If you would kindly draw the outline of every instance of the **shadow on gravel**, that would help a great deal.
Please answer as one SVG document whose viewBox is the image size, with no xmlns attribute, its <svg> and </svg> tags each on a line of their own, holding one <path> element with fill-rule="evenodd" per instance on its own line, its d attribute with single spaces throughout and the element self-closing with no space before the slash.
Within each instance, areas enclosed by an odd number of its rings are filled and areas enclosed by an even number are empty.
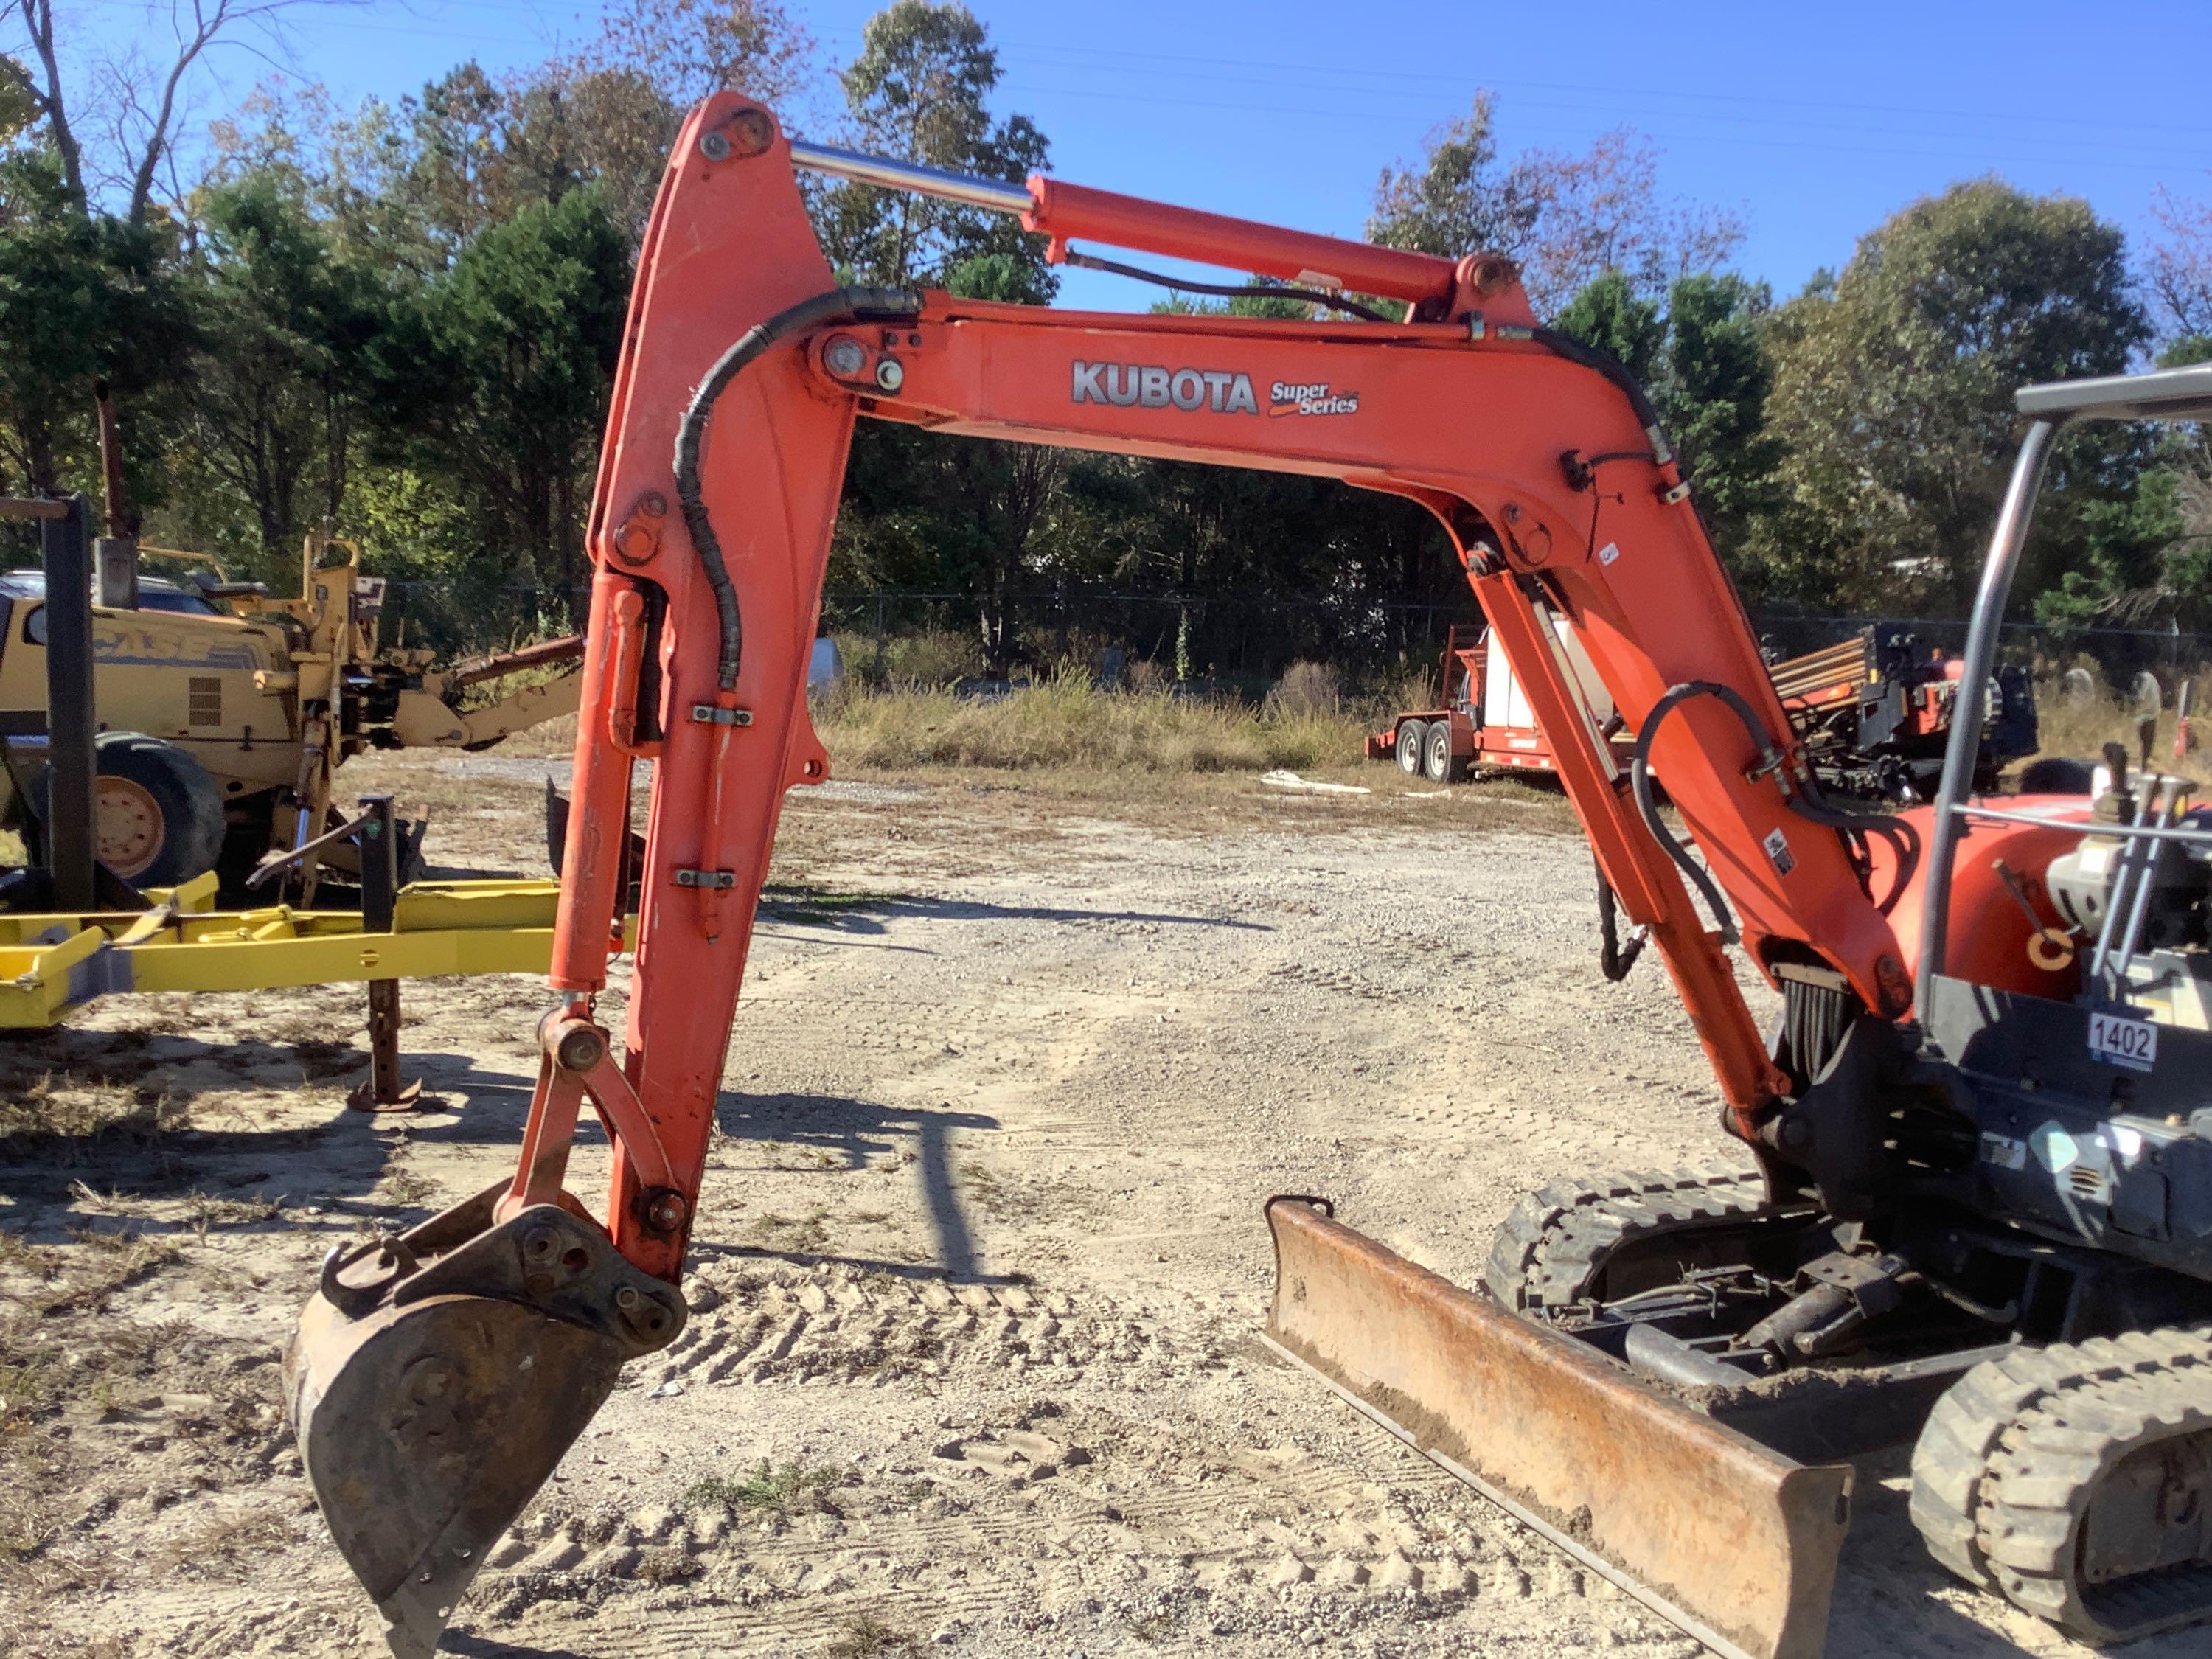
<svg viewBox="0 0 2212 1659">
<path fill-rule="evenodd" d="M 842 1097 L 794 1093 L 751 1094 L 726 1091 L 717 1103 L 716 1121 L 721 1133 L 733 1139 L 801 1149 L 814 1155 L 822 1168 L 863 1169 L 872 1156 L 913 1154 L 918 1168 L 935 1243 L 935 1261 L 928 1271 L 965 1282 L 977 1279 L 975 1246 L 953 1177 L 949 1137 L 954 1130 L 996 1130 L 1000 1121 L 985 1114 L 950 1109 L 906 1109 Z"/>
<path fill-rule="evenodd" d="M 2028 1634 L 2024 1640 L 1972 1616 L 1949 1599 L 1969 1597 L 1967 1588 L 1929 1557 L 1910 1518 L 1906 1490 L 1911 1448 L 1901 1445 L 1854 1461 L 1858 1470 L 1852 1523 L 1838 1567 L 1826 1659 L 1899 1659 L 1899 1656 L 1942 1656 L 1944 1659 L 2031 1659 L 2031 1656 L 2071 1656 L 2090 1659 L 2094 1650 L 2075 1645 L 2050 1627 L 2022 1613 L 2010 1614 Z M 2202 1659 L 2207 1650 L 2205 1629 L 2202 1626 L 2152 1635 L 2125 1646 L 2126 1659 Z M 2001 1605 L 1992 1598 L 1973 1598 L 1994 1614 Z"/>
<path fill-rule="evenodd" d="M 365 1222 L 384 1230 L 410 1226 L 434 1212 L 405 1191 L 380 1190 L 403 1144 L 515 1144 L 528 1109 L 531 1079 L 454 1052 L 408 1052 L 402 1059 L 406 1075 L 423 1079 L 425 1109 L 396 1119 L 347 1112 L 333 1097 L 366 1073 L 368 1055 L 347 1042 L 313 1040 L 290 1044 L 252 1039 L 216 1042 L 164 1035 L 155 1053 L 109 1034 L 61 1029 L 0 1053 L 0 1196 L 23 1206 L 9 1231 L 55 1231 L 80 1215 L 127 1215 L 133 1231 L 150 1235 L 199 1230 L 211 1215 L 230 1233 L 311 1232 L 349 1236 Z M 250 1103 L 202 1102 L 230 1088 L 280 1091 L 291 1086 L 330 1097 L 323 1120 L 254 1127 Z M 182 1218 L 137 1213 L 132 1200 L 190 1200 Z M 599 1133 L 592 1122 L 578 1139 Z"/>
<path fill-rule="evenodd" d="M 1272 926 L 1230 917 L 1045 906 L 1000 905 L 974 900 L 957 900 L 894 893 L 842 892 L 823 889 L 772 885 L 763 890 L 759 913 L 763 921 L 819 928 L 834 933 L 881 934 L 888 921 L 898 918 L 951 921 L 1024 921 L 1072 924 L 1134 924 L 1218 928 L 1239 931 L 1273 932 Z"/>
<path fill-rule="evenodd" d="M 574 1650 L 561 1647 L 547 1647 L 515 1644 L 469 1635 L 458 1630 L 447 1629 L 440 1644 L 440 1651 L 470 1656 L 471 1659 L 591 1659 L 589 1656 Z"/>
</svg>

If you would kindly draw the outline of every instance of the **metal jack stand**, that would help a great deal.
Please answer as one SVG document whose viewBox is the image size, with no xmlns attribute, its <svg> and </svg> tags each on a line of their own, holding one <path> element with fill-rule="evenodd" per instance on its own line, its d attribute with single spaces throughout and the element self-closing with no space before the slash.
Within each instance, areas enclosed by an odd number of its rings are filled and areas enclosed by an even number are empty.
<svg viewBox="0 0 2212 1659">
<path fill-rule="evenodd" d="M 361 796 L 359 816 L 289 852 L 266 859 L 246 881 L 251 890 L 335 842 L 351 839 L 359 848 L 362 934 L 392 935 L 395 930 L 403 837 L 390 795 Z M 368 982 L 371 1076 L 348 1094 L 349 1108 L 371 1113 L 395 1113 L 416 1110 L 422 1093 L 420 1079 L 402 1083 L 399 1072 L 400 986 L 398 979 L 372 979 Z"/>
<path fill-rule="evenodd" d="M 417 1108 L 422 1091 L 420 1079 L 401 1083 L 398 1049 L 401 1019 L 401 988 L 398 979 L 379 979 L 368 983 L 371 1075 L 349 1094 L 347 1103 L 351 1109 L 377 1113 L 410 1111 Z M 390 795 L 362 796 L 356 841 L 360 850 L 362 927 L 365 933 L 389 933 L 394 930 L 401 851 L 398 828 Z"/>
</svg>

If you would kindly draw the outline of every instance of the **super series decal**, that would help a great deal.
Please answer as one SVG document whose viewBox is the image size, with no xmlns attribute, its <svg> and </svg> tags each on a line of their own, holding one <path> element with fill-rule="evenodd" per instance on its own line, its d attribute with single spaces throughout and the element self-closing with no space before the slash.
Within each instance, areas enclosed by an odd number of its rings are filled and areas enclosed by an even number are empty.
<svg viewBox="0 0 2212 1659">
<path fill-rule="evenodd" d="M 1072 402 L 1115 406 L 1259 416 L 1261 409 L 1250 375 L 1243 372 L 1076 360 L 1072 364 Z M 1359 410 L 1359 392 L 1333 386 L 1329 382 L 1273 382 L 1268 388 L 1267 413 L 1270 417 L 1352 415 Z"/>
</svg>

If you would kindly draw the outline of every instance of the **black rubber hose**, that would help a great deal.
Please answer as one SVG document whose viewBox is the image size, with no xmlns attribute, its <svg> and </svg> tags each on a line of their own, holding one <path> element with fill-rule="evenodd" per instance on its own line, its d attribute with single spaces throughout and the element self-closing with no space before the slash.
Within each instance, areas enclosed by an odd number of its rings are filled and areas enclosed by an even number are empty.
<svg viewBox="0 0 2212 1659">
<path fill-rule="evenodd" d="M 1632 754 L 1631 774 L 1634 798 L 1647 828 L 1705 899 L 1727 944 L 1739 943 L 1741 936 L 1729 906 L 1711 874 L 1690 855 L 1661 818 L 1652 790 L 1649 763 L 1650 749 L 1662 723 L 1679 705 L 1697 696 L 1714 696 L 1735 711 L 1760 750 L 1762 764 L 1776 757 L 1771 744 L 1750 704 L 1731 687 L 1714 682 L 1694 681 L 1677 684 L 1665 694 L 1642 724 Z"/>
<path fill-rule="evenodd" d="M 1707 872 L 1694 862 L 1659 818 L 1650 789 L 1648 764 L 1650 739 L 1662 719 L 1680 703 L 1698 696 L 1715 696 L 1735 713 L 1759 752 L 1759 763 L 1763 769 L 1776 766 L 1780 757 L 1757 714 L 1747 700 L 1730 686 L 1697 680 L 1670 688 L 1640 730 L 1632 760 L 1632 779 L 1638 807 L 1650 830 L 1698 888 L 1721 921 L 1724 937 L 1733 944 L 1738 937 L 1730 913 Z M 1908 823 L 1887 815 L 1845 813 L 1828 805 L 1811 780 L 1800 790 L 1785 793 L 1785 804 L 1794 814 L 1846 837 L 1877 833 L 1889 839 L 1897 856 L 1898 877 L 1888 896 L 1876 906 L 1886 915 L 1904 890 L 1917 866 L 1920 852 L 1917 835 Z"/>
<path fill-rule="evenodd" d="M 1066 264 L 1151 283 L 1170 290 L 1225 297 L 1284 298 L 1332 308 L 1376 323 L 1387 323 L 1391 320 L 1367 307 L 1330 290 L 1264 283 L 1236 285 L 1211 283 L 1168 276 L 1069 249 L 1066 256 Z"/>
<path fill-rule="evenodd" d="M 1790 797 L 1788 804 L 1795 813 L 1814 823 L 1835 830 L 1848 837 L 1879 834 L 1889 842 L 1896 857 L 1896 875 L 1889 893 L 1876 903 L 1878 910 L 1887 915 L 1905 890 L 1916 871 L 1921 854 L 1921 839 L 1911 823 L 1888 814 L 1856 814 L 1841 811 L 1827 804 L 1815 784 L 1809 781 L 1802 791 Z"/>
<path fill-rule="evenodd" d="M 1640 955 L 1646 939 L 1641 934 L 1632 936 L 1624 950 L 1620 939 L 1616 896 L 1607 881 L 1601 863 L 1596 866 L 1598 903 L 1601 928 L 1601 966 L 1603 977 L 1610 983 L 1624 981 Z"/>
<path fill-rule="evenodd" d="M 1559 331 L 1539 325 L 1530 330 L 1529 337 L 1554 354 L 1600 374 L 1625 394 L 1654 447 L 1653 459 L 1662 465 L 1674 459 L 1674 450 L 1666 436 L 1659 416 L 1641 385 L 1615 357 Z"/>
<path fill-rule="evenodd" d="M 680 423 L 675 444 L 674 467 L 679 506 L 689 533 L 714 595 L 719 618 L 718 684 L 726 691 L 736 685 L 742 650 L 742 618 L 738 598 L 701 493 L 698 465 L 702 443 L 715 403 L 736 376 L 772 347 L 794 333 L 830 323 L 874 321 L 910 323 L 921 312 L 921 296 L 908 290 L 883 287 L 859 287 L 827 291 L 796 304 L 754 326 L 722 354 L 697 387 Z"/>
</svg>

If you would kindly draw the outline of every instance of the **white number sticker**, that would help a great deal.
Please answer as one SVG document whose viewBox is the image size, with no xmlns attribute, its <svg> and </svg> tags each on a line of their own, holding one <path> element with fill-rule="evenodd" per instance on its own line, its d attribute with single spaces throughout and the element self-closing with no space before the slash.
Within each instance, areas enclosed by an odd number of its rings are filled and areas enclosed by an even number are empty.
<svg viewBox="0 0 2212 1659">
<path fill-rule="evenodd" d="M 2099 1012 L 2091 1015 L 2087 1042 L 2091 1057 L 2106 1063 L 2143 1072 L 2154 1070 L 2157 1048 L 2157 1027 L 2147 1019 Z"/>
</svg>

